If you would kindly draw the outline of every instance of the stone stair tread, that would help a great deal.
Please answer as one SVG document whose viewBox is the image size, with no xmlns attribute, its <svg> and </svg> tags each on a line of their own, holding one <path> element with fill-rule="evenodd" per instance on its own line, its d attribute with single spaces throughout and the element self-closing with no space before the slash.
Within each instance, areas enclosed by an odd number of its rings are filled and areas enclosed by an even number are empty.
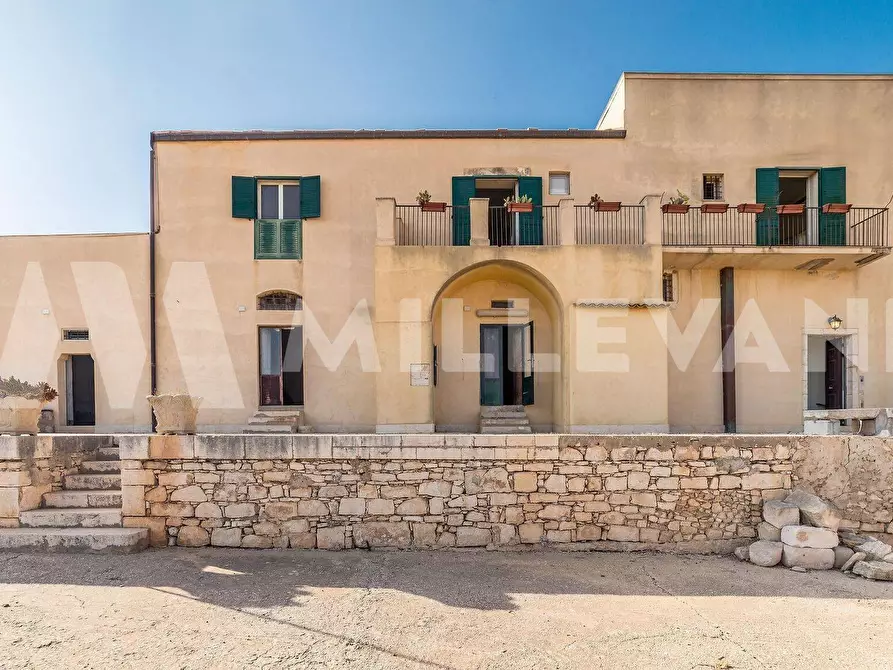
<svg viewBox="0 0 893 670">
<path fill-rule="evenodd" d="M 55 509 L 120 507 L 122 503 L 122 490 L 72 490 L 54 491 L 43 495 L 44 508 L 51 508 Z"/>
<path fill-rule="evenodd" d="M 295 434 L 297 426 L 278 424 L 249 424 L 247 427 L 243 428 L 243 433 L 267 433 L 290 434 Z"/>
<path fill-rule="evenodd" d="M 481 425 L 529 425 L 529 420 L 526 416 L 524 417 L 498 418 L 481 418 Z"/>
<path fill-rule="evenodd" d="M 7 551 L 76 552 L 115 552 L 128 553 L 142 550 L 148 546 L 148 531 L 144 528 L 10 528 L 0 530 L 0 550 Z"/>
<path fill-rule="evenodd" d="M 98 474 L 88 473 L 86 474 L 79 474 L 67 475 L 64 477 L 63 486 L 66 490 L 118 490 L 121 486 L 121 474 Z"/>
<path fill-rule="evenodd" d="M 63 527 L 97 528 L 102 527 L 120 527 L 122 523 L 122 508 L 108 507 L 69 507 L 67 508 L 42 508 L 20 512 L 20 521 L 24 526 L 34 528 Z"/>
<path fill-rule="evenodd" d="M 120 460 L 106 459 L 104 460 L 93 460 L 83 461 L 79 469 L 80 474 L 120 474 Z"/>
<path fill-rule="evenodd" d="M 481 434 L 493 434 L 497 435 L 506 434 L 531 434 L 533 430 L 528 426 L 519 426 L 515 427 L 507 426 L 485 426 L 481 428 Z"/>
<path fill-rule="evenodd" d="M 119 447 L 115 446 L 116 447 L 101 447 L 96 452 L 94 460 L 119 460 L 120 456 Z"/>
</svg>

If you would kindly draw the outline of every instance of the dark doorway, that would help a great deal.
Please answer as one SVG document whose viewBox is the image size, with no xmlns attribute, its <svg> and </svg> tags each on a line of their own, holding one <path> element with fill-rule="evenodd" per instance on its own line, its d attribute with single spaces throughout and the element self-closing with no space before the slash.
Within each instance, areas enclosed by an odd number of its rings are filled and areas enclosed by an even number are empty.
<svg viewBox="0 0 893 670">
<path fill-rule="evenodd" d="M 304 404 L 303 373 L 303 352 L 302 327 L 262 327 L 259 331 L 260 371 L 260 405 L 265 406 L 295 406 Z"/>
<path fill-rule="evenodd" d="M 477 191 L 477 197 L 489 199 L 488 232 L 491 246 L 510 246 L 516 244 L 515 233 L 515 222 L 516 216 L 508 212 L 505 207 L 505 199 L 515 197 L 515 188 L 491 188 L 478 186 Z"/>
<path fill-rule="evenodd" d="M 825 403 L 826 409 L 845 409 L 845 380 L 846 372 L 845 355 L 841 349 L 845 340 L 828 340 L 825 345 L 826 361 L 825 380 L 826 384 Z"/>
<path fill-rule="evenodd" d="M 94 361 L 90 355 L 72 355 L 66 361 L 66 397 L 67 401 L 66 414 L 66 424 L 70 426 L 95 426 L 95 394 Z"/>
<path fill-rule="evenodd" d="M 533 340 L 533 322 L 521 325 L 480 325 L 481 353 L 481 405 L 486 406 L 519 405 L 532 405 L 534 401 Z"/>
</svg>

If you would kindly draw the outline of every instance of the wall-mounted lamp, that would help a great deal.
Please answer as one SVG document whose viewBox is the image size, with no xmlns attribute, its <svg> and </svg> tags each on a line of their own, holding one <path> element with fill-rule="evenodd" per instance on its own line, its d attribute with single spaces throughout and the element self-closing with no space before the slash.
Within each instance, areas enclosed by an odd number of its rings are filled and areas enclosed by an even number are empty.
<svg viewBox="0 0 893 670">
<path fill-rule="evenodd" d="M 46 316 L 50 315 L 50 309 L 43 309 L 41 313 L 42 315 Z"/>
<path fill-rule="evenodd" d="M 247 307 L 243 305 L 239 305 L 237 308 L 238 312 L 243 313 L 247 311 Z"/>
<path fill-rule="evenodd" d="M 835 314 L 828 318 L 828 323 L 831 328 L 836 331 L 841 327 L 842 323 L 842 319 Z"/>
</svg>

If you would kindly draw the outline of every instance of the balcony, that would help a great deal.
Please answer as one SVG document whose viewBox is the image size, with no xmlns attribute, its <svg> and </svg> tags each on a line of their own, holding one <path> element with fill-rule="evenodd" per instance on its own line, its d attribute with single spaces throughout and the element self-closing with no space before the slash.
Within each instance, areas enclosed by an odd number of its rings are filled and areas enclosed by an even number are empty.
<svg viewBox="0 0 893 670">
<path fill-rule="evenodd" d="M 887 208 L 852 207 L 845 213 L 824 212 L 821 207 L 801 207 L 792 213 L 785 207 L 767 207 L 760 213 L 744 211 L 743 207 L 730 207 L 724 212 L 709 212 L 707 206 L 692 207 L 685 213 L 663 213 L 661 236 L 665 259 L 669 257 L 672 266 L 683 268 L 736 266 L 810 270 L 825 269 L 843 269 L 862 266 L 890 253 Z"/>
</svg>

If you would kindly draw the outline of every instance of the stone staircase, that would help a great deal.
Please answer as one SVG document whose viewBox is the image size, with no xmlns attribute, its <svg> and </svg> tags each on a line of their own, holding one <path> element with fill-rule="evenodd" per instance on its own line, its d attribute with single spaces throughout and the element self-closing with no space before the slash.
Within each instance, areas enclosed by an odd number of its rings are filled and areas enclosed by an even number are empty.
<svg viewBox="0 0 893 670">
<path fill-rule="evenodd" d="M 243 433 L 298 433 L 303 427 L 303 412 L 300 408 L 284 406 L 285 407 L 265 407 L 259 410 L 249 419 L 247 427 L 243 428 Z"/>
<path fill-rule="evenodd" d="M 20 528 L 0 529 L 0 550 L 15 551 L 86 552 L 131 553 L 148 547 L 148 534 L 145 528 L 122 528 L 122 498 L 120 464 L 118 447 L 103 447 L 98 450 L 94 460 L 83 460 L 77 474 L 64 475 L 63 490 L 44 494 L 41 508 L 20 512 Z"/>
<path fill-rule="evenodd" d="M 480 431 L 483 434 L 528 434 L 532 432 L 524 405 L 507 405 L 505 406 L 481 406 Z"/>
</svg>

